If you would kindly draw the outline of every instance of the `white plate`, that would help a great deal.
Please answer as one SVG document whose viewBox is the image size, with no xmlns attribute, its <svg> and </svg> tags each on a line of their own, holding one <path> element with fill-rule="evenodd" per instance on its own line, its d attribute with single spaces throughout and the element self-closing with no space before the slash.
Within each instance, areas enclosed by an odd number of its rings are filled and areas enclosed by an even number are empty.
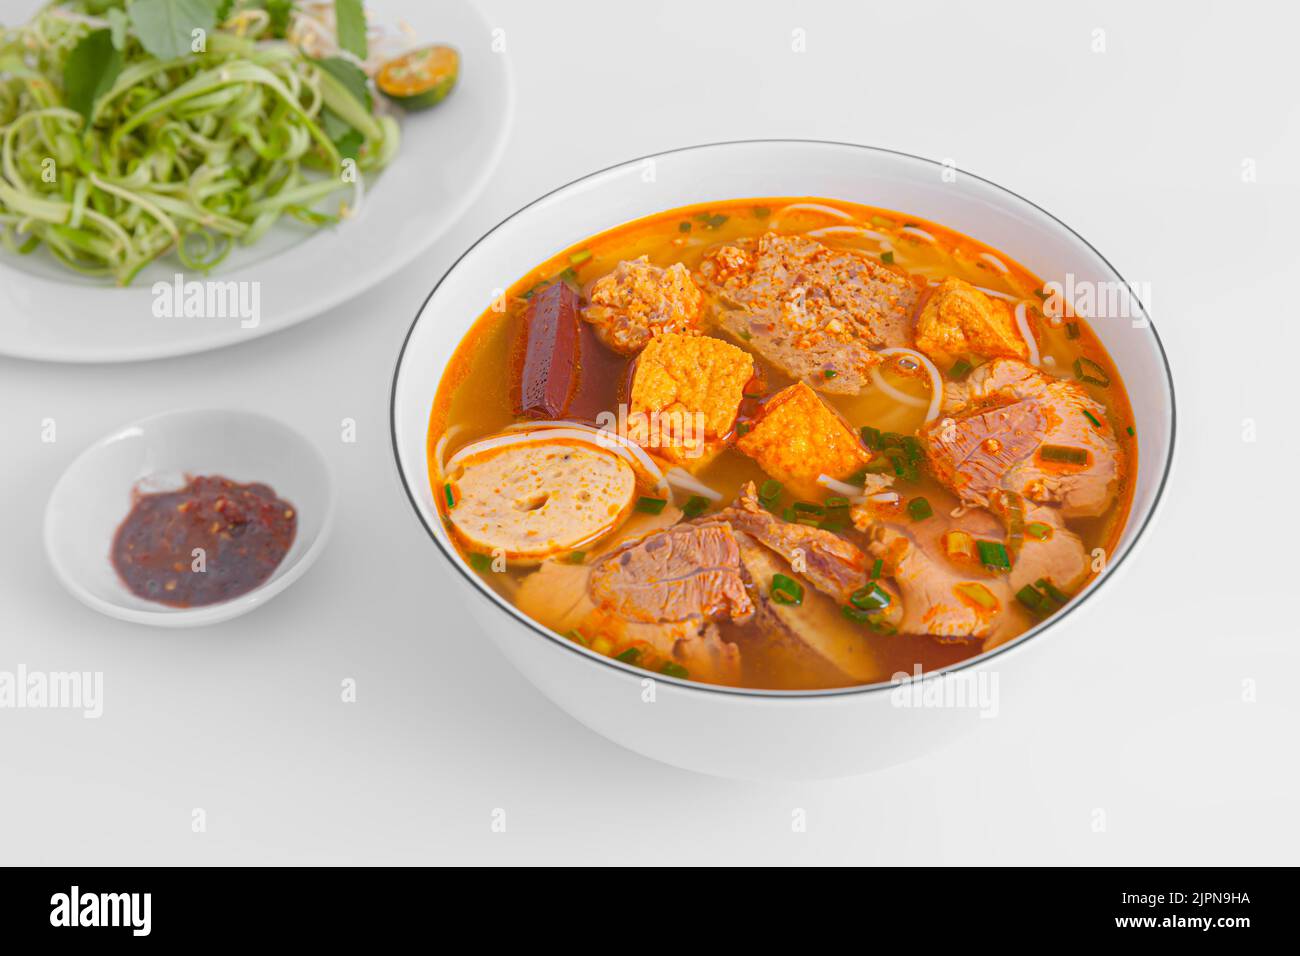
<svg viewBox="0 0 1300 956">
<path fill-rule="evenodd" d="M 46 509 L 44 533 L 47 556 L 59 580 L 79 600 L 91 608 L 118 619 L 157 626 L 190 627 L 225 621 L 259 607 L 302 576 L 322 551 L 332 522 L 333 494 L 328 465 L 314 445 L 293 428 L 258 413 L 232 410 L 173 411 L 126 425 L 95 443 L 71 463 L 55 486 Z M 241 483 L 263 482 L 298 511 L 295 542 L 267 582 L 238 597 L 218 604 L 178 609 L 139 598 L 124 585 L 111 563 L 111 546 L 116 529 L 132 508 L 132 491 L 161 491 L 183 486 L 186 476 L 222 476 Z"/>
<path fill-rule="evenodd" d="M 889 683 L 815 691 L 770 691 L 716 686 L 656 675 L 595 653 L 540 626 L 503 598 L 461 560 L 437 511 L 428 477 L 426 435 L 431 404 L 447 363 L 470 326 L 491 303 L 492 289 L 504 287 L 557 252 L 620 223 L 686 205 L 752 197 L 811 196 L 843 199 L 923 217 L 988 243 L 1047 279 L 1073 274 L 1079 282 L 1124 282 L 1097 250 L 1048 212 L 1002 187 L 963 171 L 952 180 L 942 164 L 901 153 L 846 144 L 794 140 L 721 143 L 661 153 L 599 171 L 542 197 L 505 220 L 470 248 L 433 290 L 414 322 L 398 361 L 392 389 L 392 435 L 399 472 L 416 514 L 438 547 L 444 572 L 465 584 L 467 606 L 510 660 L 546 695 L 584 724 L 627 748 L 668 763 L 721 776 L 775 779 L 844 776 L 907 760 L 981 724 L 977 709 L 912 706 L 910 688 Z M 1156 510 L 1173 456 L 1175 409 L 1171 375 L 1156 332 L 1143 313 L 1138 321 L 1122 317 L 1092 322 L 1128 386 L 1140 450 L 1129 519 L 1106 568 L 1063 611 L 994 650 L 926 675 L 931 680 L 1069 681 L 1050 649 L 1073 627 L 1131 553 Z M 657 685 L 654 707 L 643 694 L 647 680 Z"/>
<path fill-rule="evenodd" d="M 471 0 L 375 0 L 368 4 L 379 23 L 409 23 L 421 43 L 444 42 L 456 46 L 462 57 L 460 81 L 453 95 L 434 109 L 401 117 L 402 148 L 387 169 L 369 181 L 360 215 L 337 226 L 314 230 L 294 223 L 281 223 L 258 244 L 236 250 L 208 279 L 259 283 L 260 321 L 255 328 L 242 328 L 240 318 L 155 318 L 152 286 L 184 270 L 172 255 L 146 268 L 127 289 L 118 288 L 108 280 L 90 279 L 64 269 L 42 250 L 24 258 L 0 251 L 0 353 L 23 358 L 77 362 L 118 362 L 181 355 L 213 349 L 277 331 L 321 313 L 365 291 L 405 265 L 454 224 L 484 188 L 503 151 L 515 103 L 512 74 L 506 52 L 493 52 L 491 29 Z M 6 22 L 18 22 L 20 17 L 6 11 Z"/>
</svg>

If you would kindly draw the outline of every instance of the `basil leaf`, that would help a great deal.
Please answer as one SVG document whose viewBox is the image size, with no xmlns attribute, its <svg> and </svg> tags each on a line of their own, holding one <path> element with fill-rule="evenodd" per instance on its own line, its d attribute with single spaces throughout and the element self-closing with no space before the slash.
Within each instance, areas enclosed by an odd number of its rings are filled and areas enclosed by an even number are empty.
<svg viewBox="0 0 1300 956">
<path fill-rule="evenodd" d="M 334 0 L 338 44 L 340 48 L 346 50 L 363 60 L 368 56 L 367 27 L 365 14 L 362 0 Z"/>
<path fill-rule="evenodd" d="M 338 80 L 351 95 L 369 112 L 373 112 L 373 102 L 365 72 L 353 63 L 340 57 L 329 57 L 329 58 L 314 60 L 317 65 Z"/>
<path fill-rule="evenodd" d="M 134 0 L 129 7 L 129 15 L 134 32 L 147 52 L 160 59 L 168 60 L 182 57 L 192 53 L 193 31 L 200 29 L 206 32 L 211 31 L 215 24 L 217 3 L 213 0 Z"/>
<path fill-rule="evenodd" d="M 65 63 L 63 79 L 65 101 L 68 107 L 81 114 L 85 120 L 85 129 L 89 128 L 95 104 L 112 86 L 121 71 L 123 62 L 122 53 L 114 46 L 111 29 L 105 28 L 90 32 L 80 40 L 70 53 Z"/>
</svg>

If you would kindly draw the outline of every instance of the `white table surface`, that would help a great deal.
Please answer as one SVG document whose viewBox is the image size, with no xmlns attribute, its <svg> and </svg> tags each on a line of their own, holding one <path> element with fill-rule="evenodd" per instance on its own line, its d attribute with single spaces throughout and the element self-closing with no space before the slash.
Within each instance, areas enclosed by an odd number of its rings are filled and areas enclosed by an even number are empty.
<svg viewBox="0 0 1300 956">
<path fill-rule="evenodd" d="M 709 2 L 593 3 L 485 0 L 484 10 L 503 31 L 519 84 L 518 117 L 506 157 L 487 193 L 457 229 L 383 287 L 291 331 L 206 355 L 149 364 L 81 368 L 0 360 L 0 669 L 103 671 L 105 712 L 98 721 L 60 710 L 0 710 L 0 863 L 584 863 L 1297 862 L 1300 628 L 1285 602 L 1298 591 L 1294 420 L 1300 188 L 1300 104 L 1295 100 L 1294 10 L 1263 4 L 1133 5 Z M 1049 208 L 1096 245 L 1128 279 L 1151 284 L 1151 310 L 1175 368 L 1181 441 L 1164 511 L 1138 556 L 1089 611 L 1041 639 L 1042 684 L 1014 697 L 968 741 L 876 775 L 827 783 L 763 785 L 702 777 L 652 763 L 602 740 L 547 703 L 475 629 L 399 488 L 388 442 L 387 388 L 402 336 L 430 287 L 466 246 L 511 211 L 550 188 L 613 162 L 678 145 L 767 135 L 865 142 L 955 161 Z M 256 407 L 296 425 L 318 442 L 336 470 L 342 505 L 330 547 L 310 574 L 262 611 L 193 633 L 157 630 L 111 621 L 77 604 L 55 581 L 41 553 L 41 515 L 52 483 L 81 448 L 119 424 L 161 410 L 198 404 Z M 340 441 L 341 419 L 357 420 L 357 442 Z M 357 702 L 339 701 L 344 678 L 357 681 Z M 40 441 L 45 418 L 57 421 L 57 442 Z M 207 832 L 192 832 L 193 808 L 206 811 Z M 806 811 L 807 832 L 792 832 L 793 809 Z M 791 52 L 793 30 L 805 30 L 806 53 Z M 495 809 L 506 810 L 506 832 L 491 830 Z M 3 21 L 29 5 L 3 0 Z"/>
</svg>

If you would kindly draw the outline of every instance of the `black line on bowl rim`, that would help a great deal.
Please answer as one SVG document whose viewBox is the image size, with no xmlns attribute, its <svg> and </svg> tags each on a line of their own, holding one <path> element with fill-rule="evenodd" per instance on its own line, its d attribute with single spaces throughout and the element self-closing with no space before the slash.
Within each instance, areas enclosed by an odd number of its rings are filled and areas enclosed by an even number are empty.
<svg viewBox="0 0 1300 956">
<path fill-rule="evenodd" d="M 419 307 L 398 352 L 390 388 L 389 417 L 393 460 L 403 489 L 419 521 L 439 551 L 480 597 L 550 642 L 598 666 L 605 666 L 634 679 L 650 678 L 691 691 L 737 697 L 802 700 L 845 697 L 890 691 L 919 679 L 909 676 L 905 681 L 813 690 L 785 690 L 731 687 L 659 675 L 589 651 L 542 626 L 516 610 L 499 604 L 457 556 L 447 551 L 423 515 L 402 468 L 396 429 L 396 389 L 406 350 L 428 302 L 465 257 L 508 222 L 544 200 L 579 183 L 620 168 L 671 155 L 726 146 L 793 144 L 843 147 L 907 158 L 941 169 L 948 167 L 931 159 L 899 150 L 840 141 L 796 138 L 723 140 L 674 148 L 624 160 L 577 177 L 541 195 L 503 218 L 460 254 L 437 281 Z M 1056 614 L 999 647 L 937 670 L 924 672 L 919 680 L 950 675 L 988 662 L 1023 645 L 1060 622 L 1094 595 L 1136 548 L 1160 507 L 1172 468 L 1177 432 L 1177 399 L 1172 370 L 1163 343 L 1144 304 L 1131 292 L 1145 318 L 1163 365 L 1170 396 L 1169 445 L 1155 494 L 1147 513 L 1124 554 L 1106 569 L 1085 593 Z M 959 172 L 1022 202 L 1050 219 L 1090 250 L 1127 287 L 1127 281 L 1101 252 L 1068 224 L 1029 199 L 985 177 L 960 168 Z"/>
</svg>

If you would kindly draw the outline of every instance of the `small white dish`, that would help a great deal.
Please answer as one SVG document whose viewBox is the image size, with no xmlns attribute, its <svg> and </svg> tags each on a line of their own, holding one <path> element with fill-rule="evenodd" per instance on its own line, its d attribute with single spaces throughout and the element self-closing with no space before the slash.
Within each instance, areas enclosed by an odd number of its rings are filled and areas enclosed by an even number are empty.
<svg viewBox="0 0 1300 956">
<path fill-rule="evenodd" d="M 323 550 L 332 522 L 334 502 L 330 472 L 322 455 L 308 439 L 287 425 L 257 413 L 237 410 L 190 410 L 164 413 L 126 425 L 97 441 L 72 462 L 55 485 L 46 508 L 44 534 L 47 556 L 57 577 L 78 600 L 103 614 L 130 622 L 169 627 L 199 626 L 232 619 L 264 604 L 303 575 Z M 132 491 L 148 492 L 180 487 L 188 476 L 220 476 L 242 483 L 257 482 L 269 485 L 279 497 L 292 504 L 298 513 L 296 536 L 288 553 L 266 582 L 233 600 L 199 607 L 177 608 L 139 598 L 122 582 L 110 560 L 114 533 L 133 507 Z"/>
<path fill-rule="evenodd" d="M 508 54 L 493 45 L 492 28 L 472 0 L 367 0 L 367 8 L 376 24 L 409 24 L 420 43 L 448 43 L 461 53 L 461 73 L 455 92 L 434 109 L 401 116 L 401 148 L 391 164 L 366 184 L 364 202 L 356 216 L 331 228 L 311 229 L 282 220 L 255 245 L 238 247 L 209 275 L 188 272 L 172 254 L 147 266 L 129 287 L 117 288 L 111 281 L 82 277 L 57 264 L 43 249 L 26 257 L 0 251 L 0 354 L 29 359 L 65 362 L 128 362 L 195 353 L 248 341 L 317 316 L 377 285 L 423 252 L 464 214 L 482 192 L 504 151 L 514 111 L 514 83 Z M 256 292 L 259 318 L 221 317 L 159 318 L 155 312 L 155 283 L 174 284 L 178 272 L 188 281 L 237 282 L 250 307 Z M 28 0 L 25 20 L 40 4 Z M 20 19 L 5 10 L 6 23 Z"/>
</svg>

